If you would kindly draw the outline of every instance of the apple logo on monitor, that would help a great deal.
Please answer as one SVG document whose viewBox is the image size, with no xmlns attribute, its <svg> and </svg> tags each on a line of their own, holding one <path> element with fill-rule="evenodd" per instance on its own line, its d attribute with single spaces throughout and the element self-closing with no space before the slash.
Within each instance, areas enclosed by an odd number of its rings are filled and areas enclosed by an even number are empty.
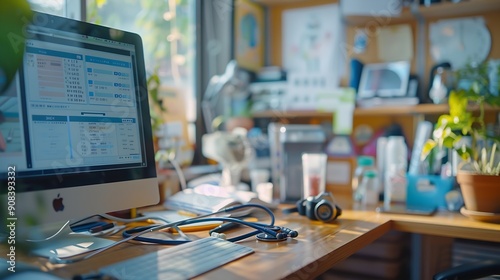
<svg viewBox="0 0 500 280">
<path fill-rule="evenodd" d="M 64 209 L 63 200 L 62 196 L 61 198 L 59 193 L 57 196 L 57 198 L 54 198 L 53 203 L 53 207 L 56 212 L 65 210 Z"/>
</svg>

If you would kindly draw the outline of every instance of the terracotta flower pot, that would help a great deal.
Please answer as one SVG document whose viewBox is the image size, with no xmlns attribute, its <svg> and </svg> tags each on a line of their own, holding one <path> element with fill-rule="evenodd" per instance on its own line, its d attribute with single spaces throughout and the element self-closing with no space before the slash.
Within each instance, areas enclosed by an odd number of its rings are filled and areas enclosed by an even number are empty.
<svg viewBox="0 0 500 280">
<path fill-rule="evenodd" d="M 460 171 L 457 175 L 457 180 L 460 185 L 464 200 L 466 210 L 490 213 L 500 213 L 500 176 L 484 175 L 477 174 L 470 172 Z"/>
</svg>

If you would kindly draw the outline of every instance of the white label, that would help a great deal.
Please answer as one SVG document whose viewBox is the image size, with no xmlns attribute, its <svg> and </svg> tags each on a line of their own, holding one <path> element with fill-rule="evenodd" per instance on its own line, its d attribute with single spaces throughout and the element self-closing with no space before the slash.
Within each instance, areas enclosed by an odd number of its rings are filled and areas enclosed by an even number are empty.
<svg viewBox="0 0 500 280">
<path fill-rule="evenodd" d="M 347 162 L 328 162 L 327 166 L 326 179 L 327 183 L 334 184 L 349 184 L 350 182 L 350 173 L 351 175 L 350 168 L 350 164 Z"/>
</svg>

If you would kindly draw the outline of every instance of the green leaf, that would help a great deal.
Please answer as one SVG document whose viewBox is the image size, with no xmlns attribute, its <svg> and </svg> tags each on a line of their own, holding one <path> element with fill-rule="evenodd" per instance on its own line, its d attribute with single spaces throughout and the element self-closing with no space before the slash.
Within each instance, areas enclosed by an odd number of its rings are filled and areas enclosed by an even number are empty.
<svg viewBox="0 0 500 280">
<path fill-rule="evenodd" d="M 471 156 L 473 152 L 471 148 L 466 146 L 463 146 L 457 149 L 456 150 L 456 151 L 461 158 L 467 161 L 471 159 L 473 157 Z"/>
<path fill-rule="evenodd" d="M 4 91 L 13 79 L 22 61 L 24 49 L 25 37 L 25 31 L 26 25 L 32 21 L 32 12 L 27 1 L 21 0 L 0 0 L 0 44 L 1 48 L 0 57 L 0 95 Z"/>
<path fill-rule="evenodd" d="M 444 138 L 442 142 L 442 146 L 449 148 L 454 148 L 455 144 L 460 138 L 461 137 L 456 137 L 458 136 L 454 134 L 450 134 L 450 135 Z"/>
<path fill-rule="evenodd" d="M 498 96 L 493 95 L 489 95 L 485 97 L 485 103 L 495 107 L 499 107 L 500 105 L 500 95 Z"/>
<path fill-rule="evenodd" d="M 437 145 L 437 144 L 434 140 L 430 139 L 428 139 L 424 145 L 422 149 L 421 156 L 421 160 L 425 160 L 427 157 L 431 152 Z"/>
<path fill-rule="evenodd" d="M 449 99 L 450 115 L 452 116 L 456 116 L 460 117 L 464 115 L 467 111 L 468 100 L 465 96 L 465 92 L 461 90 L 462 91 L 452 91 L 450 94 Z"/>
</svg>

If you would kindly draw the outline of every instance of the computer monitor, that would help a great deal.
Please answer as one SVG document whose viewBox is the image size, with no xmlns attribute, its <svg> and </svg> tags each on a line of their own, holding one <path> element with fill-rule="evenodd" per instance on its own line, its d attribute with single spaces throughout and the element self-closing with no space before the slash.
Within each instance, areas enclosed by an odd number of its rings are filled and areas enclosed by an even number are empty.
<svg viewBox="0 0 500 280">
<path fill-rule="evenodd" d="M 83 22 L 35 12 L 33 20 L 25 29 L 26 37 L 24 59 L 16 80 L 5 93 L 0 94 L 0 110 L 3 116 L 0 120 L 0 131 L 5 142 L 0 152 L 0 188 L 2 192 L 2 210 L 8 221 L 16 221 L 18 231 L 25 225 L 41 225 L 81 218 L 91 215 L 155 204 L 159 202 L 159 194 L 154 155 L 145 70 L 141 38 L 136 34 Z"/>
</svg>

